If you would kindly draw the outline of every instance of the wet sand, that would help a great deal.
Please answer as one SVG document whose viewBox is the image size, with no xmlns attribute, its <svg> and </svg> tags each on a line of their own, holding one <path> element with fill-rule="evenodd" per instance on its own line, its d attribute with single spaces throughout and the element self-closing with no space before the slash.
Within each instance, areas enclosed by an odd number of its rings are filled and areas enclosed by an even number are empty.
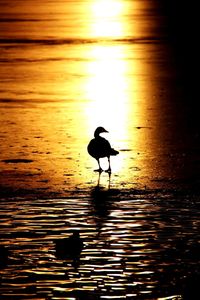
<svg viewBox="0 0 200 300">
<path fill-rule="evenodd" d="M 77 190 L 89 192 L 98 182 L 98 174 L 92 171 L 97 167 L 94 159 L 87 154 L 87 145 L 93 134 L 92 127 L 89 133 L 84 128 L 80 130 L 77 126 L 77 120 L 82 120 L 83 125 L 85 120 L 83 113 L 87 103 L 79 103 L 77 111 L 73 118 L 66 113 L 75 107 L 69 103 L 61 102 L 33 102 L 32 107 L 25 101 L 13 103 L 12 101 L 1 101 L 1 143 L 0 180 L 1 198 L 12 198 L 16 196 L 32 199 L 32 198 L 65 197 Z M 145 108 L 141 115 L 141 120 L 136 123 L 130 119 L 127 127 L 133 131 L 128 137 L 119 134 L 115 129 L 105 136 L 120 153 L 117 157 L 111 159 L 113 171 L 110 180 L 110 187 L 124 190 L 135 189 L 183 191 L 187 194 L 198 194 L 200 181 L 199 148 L 199 134 L 198 119 L 195 113 L 189 114 L 193 107 L 183 103 L 183 96 L 175 100 L 176 93 L 172 94 L 174 103 L 166 102 L 169 98 L 173 86 L 169 86 L 171 90 L 163 92 L 162 99 L 162 108 L 156 101 Z M 108 175 L 103 172 L 100 179 L 100 186 L 107 188 L 109 180 Z M 144 119 L 151 118 L 144 123 Z M 118 136 L 113 138 L 112 133 Z M 181 110 L 179 105 L 181 101 Z"/>
</svg>

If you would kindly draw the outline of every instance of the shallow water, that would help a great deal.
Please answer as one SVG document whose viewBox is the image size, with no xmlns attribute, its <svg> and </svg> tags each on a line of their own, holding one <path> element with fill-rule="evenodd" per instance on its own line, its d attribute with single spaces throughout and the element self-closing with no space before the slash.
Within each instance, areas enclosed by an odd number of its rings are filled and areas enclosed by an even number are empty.
<svg viewBox="0 0 200 300">
<path fill-rule="evenodd" d="M 194 197 L 184 194 L 167 191 L 145 190 L 124 190 L 95 188 L 90 191 L 76 191 L 70 197 L 61 199 L 19 199 L 1 201 L 1 242 L 9 248 L 9 258 L 8 265 L 1 272 L 1 284 L 0 291 L 3 299 L 157 299 L 163 297 L 175 296 L 172 299 L 181 299 L 189 277 L 199 273 L 199 247 L 198 243 L 199 237 L 199 201 Z M 72 229 L 79 230 L 84 246 L 78 265 L 74 266 L 70 260 L 60 260 L 56 258 L 53 240 L 69 236 Z"/>
<path fill-rule="evenodd" d="M 199 120 L 195 102 L 190 93 L 191 82 L 186 80 L 190 75 L 179 75 L 182 68 L 175 58 L 174 45 L 170 42 L 166 17 L 156 1 L 54 1 L 46 0 L 42 2 L 13 0 L 0 2 L 0 108 L 1 112 L 0 157 L 0 185 L 1 243 L 9 249 L 9 263 L 0 269 L 0 293 L 4 299 L 154 299 L 170 297 L 177 300 L 193 286 L 188 281 L 199 273 L 198 259 L 199 225 L 199 180 L 200 176 L 199 151 Z M 111 161 L 113 171 L 111 177 L 103 172 L 100 177 L 95 173 L 96 163 L 87 153 L 86 148 L 95 128 L 101 124 L 110 132 L 106 136 L 120 153 L 117 157 L 113 157 Z M 57 260 L 53 240 L 62 236 L 68 236 L 72 228 L 79 229 L 84 245 L 77 268 L 69 261 Z M 102 161 L 102 167 L 107 168 L 107 161 Z"/>
</svg>

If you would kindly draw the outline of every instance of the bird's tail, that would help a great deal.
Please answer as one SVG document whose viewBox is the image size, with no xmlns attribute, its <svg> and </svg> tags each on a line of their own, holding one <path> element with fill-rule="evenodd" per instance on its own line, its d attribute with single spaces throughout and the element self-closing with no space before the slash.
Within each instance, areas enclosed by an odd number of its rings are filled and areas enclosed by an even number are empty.
<svg viewBox="0 0 200 300">
<path fill-rule="evenodd" d="M 111 152 L 110 155 L 116 155 L 120 153 L 118 151 L 113 149 L 114 148 L 111 148 Z"/>
</svg>

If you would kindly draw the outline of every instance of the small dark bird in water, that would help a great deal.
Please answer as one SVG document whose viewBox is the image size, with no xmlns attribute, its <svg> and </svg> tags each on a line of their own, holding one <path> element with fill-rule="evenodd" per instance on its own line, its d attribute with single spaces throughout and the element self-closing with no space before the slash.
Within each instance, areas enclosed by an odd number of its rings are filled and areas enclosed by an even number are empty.
<svg viewBox="0 0 200 300">
<path fill-rule="evenodd" d="M 78 231 L 74 231 L 72 235 L 68 238 L 63 238 L 55 240 L 55 244 L 56 256 L 61 259 L 70 259 L 74 261 L 79 259 L 81 251 L 82 251 L 83 247 L 83 243 L 81 239 Z"/>
<path fill-rule="evenodd" d="M 6 248 L 2 245 L 0 245 L 0 268 L 2 268 L 6 266 L 8 261 L 8 249 Z"/>
<path fill-rule="evenodd" d="M 114 156 L 118 154 L 119 154 L 119 152 L 113 149 L 108 141 L 104 138 L 100 136 L 101 133 L 105 133 L 109 132 L 102 127 L 97 127 L 94 133 L 94 138 L 89 142 L 88 147 L 88 152 L 92 157 L 96 159 L 98 163 L 99 169 L 98 169 L 94 171 L 100 172 L 104 171 L 103 170 L 100 165 L 100 158 L 102 158 L 107 157 L 109 166 L 107 170 L 105 171 L 111 173 L 110 156 Z"/>
</svg>

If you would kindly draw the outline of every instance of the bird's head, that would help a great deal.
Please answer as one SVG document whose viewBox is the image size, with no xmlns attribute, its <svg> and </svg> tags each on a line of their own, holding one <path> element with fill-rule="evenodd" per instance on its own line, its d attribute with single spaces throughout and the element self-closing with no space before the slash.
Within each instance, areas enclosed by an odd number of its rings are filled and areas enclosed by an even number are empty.
<svg viewBox="0 0 200 300">
<path fill-rule="evenodd" d="M 102 133 L 104 133 L 107 132 L 105 133 L 109 132 L 102 127 L 97 127 L 94 133 L 94 136 L 97 137 Z"/>
</svg>

